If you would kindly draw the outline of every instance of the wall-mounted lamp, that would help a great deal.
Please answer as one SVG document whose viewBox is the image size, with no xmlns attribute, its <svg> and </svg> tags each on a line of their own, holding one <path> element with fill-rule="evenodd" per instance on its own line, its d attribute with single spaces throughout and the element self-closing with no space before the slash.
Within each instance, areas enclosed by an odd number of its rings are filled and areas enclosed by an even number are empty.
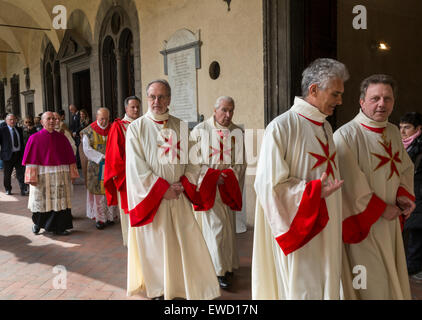
<svg viewBox="0 0 422 320">
<path fill-rule="evenodd" d="M 387 42 L 383 41 L 377 41 L 379 42 L 375 42 L 371 47 L 374 51 L 382 52 L 386 52 L 391 50 L 391 47 Z"/>
<path fill-rule="evenodd" d="M 230 11 L 230 6 L 231 0 L 222 0 L 227 3 L 228 7 L 228 11 Z"/>
</svg>

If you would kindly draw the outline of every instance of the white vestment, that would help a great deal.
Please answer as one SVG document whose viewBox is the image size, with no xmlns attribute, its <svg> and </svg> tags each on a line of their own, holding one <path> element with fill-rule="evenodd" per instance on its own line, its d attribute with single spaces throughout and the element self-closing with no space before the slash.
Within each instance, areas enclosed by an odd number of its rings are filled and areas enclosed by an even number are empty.
<svg viewBox="0 0 422 320">
<path fill-rule="evenodd" d="M 232 170 L 236 177 L 239 188 L 243 191 L 244 178 L 246 167 L 246 163 L 244 162 L 243 133 L 241 129 L 234 124 L 230 124 L 228 128 L 220 126 L 212 117 L 194 128 L 191 133 L 191 140 L 196 144 L 199 163 L 197 165 L 189 164 L 186 175 L 191 180 L 196 180 L 191 182 L 200 187 L 209 168 L 217 170 Z M 239 258 L 236 240 L 236 211 L 234 211 L 221 200 L 220 192 L 217 187 L 215 199 L 212 209 L 205 211 L 197 211 L 195 214 L 199 223 L 212 258 L 215 269 L 218 276 L 224 276 L 225 274 L 239 268 Z"/>
<path fill-rule="evenodd" d="M 341 194 L 339 190 L 321 200 L 321 174 L 326 171 L 329 179 L 340 178 L 335 148 L 330 124 L 325 120 L 326 116 L 315 107 L 297 96 L 292 108 L 272 121 L 266 129 L 262 143 L 254 188 L 257 194 L 252 266 L 252 299 L 339 299 L 341 295 Z"/>
<path fill-rule="evenodd" d="M 361 110 L 354 119 L 337 130 L 334 135 L 334 139 L 338 152 L 341 175 L 345 182 L 342 189 L 343 199 L 343 236 L 345 252 L 343 259 L 344 288 L 346 299 L 410 299 L 411 297 L 400 223 L 399 218 L 390 221 L 381 217 L 387 204 L 395 205 L 398 194 L 413 198 L 413 164 L 403 146 L 398 128 L 387 122 L 376 122 L 368 118 Z M 362 272 L 364 266 L 366 288 L 360 286 L 353 288 L 353 278 Z M 353 268 L 358 267 L 353 275 Z"/>
<path fill-rule="evenodd" d="M 188 141 L 188 129 L 186 124 L 178 119 L 167 114 L 162 119 L 149 112 L 130 124 L 126 134 L 126 172 L 127 194 L 131 226 L 128 241 L 128 295 L 132 295 L 142 290 L 146 290 L 146 295 L 150 298 L 162 296 L 167 300 L 177 297 L 189 299 L 214 299 L 220 295 L 219 285 L 207 247 L 193 213 L 191 204 L 183 193 L 175 200 L 167 200 L 163 197 L 170 184 L 177 183 L 185 173 L 186 165 L 180 163 L 187 151 Z M 171 163 L 165 163 L 166 159 Z"/>
</svg>

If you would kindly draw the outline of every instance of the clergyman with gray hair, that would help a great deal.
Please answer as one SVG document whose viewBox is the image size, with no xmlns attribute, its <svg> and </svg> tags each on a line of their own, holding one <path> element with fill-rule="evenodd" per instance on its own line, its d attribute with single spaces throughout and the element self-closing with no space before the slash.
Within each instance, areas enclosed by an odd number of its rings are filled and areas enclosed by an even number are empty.
<svg viewBox="0 0 422 320">
<path fill-rule="evenodd" d="M 87 190 L 87 217 L 96 221 L 95 227 L 100 231 L 107 226 L 113 225 L 118 219 L 118 209 L 116 205 L 108 206 L 105 194 L 104 181 L 104 172 L 106 153 L 106 148 L 108 136 L 111 126 L 109 123 L 110 112 L 107 108 L 101 107 L 96 111 L 96 120 L 81 131 L 83 151 L 88 161 L 87 168 L 86 182 Z"/>
<path fill-rule="evenodd" d="M 186 193 L 194 205 L 195 213 L 211 255 L 219 284 L 222 289 L 227 289 L 231 284 L 234 270 L 239 269 L 239 259 L 236 241 L 236 211 L 242 211 L 242 194 L 246 164 L 244 160 L 244 142 L 242 129 L 231 121 L 236 107 L 233 98 L 226 96 L 217 98 L 213 114 L 210 118 L 196 126 L 191 133 L 190 140 L 195 144 L 192 148 L 196 148 L 195 156 L 199 159 L 196 163 L 190 162 L 185 173 L 186 177 L 182 182 Z M 197 188 L 203 195 L 195 196 Z M 202 199 L 199 203 L 194 199 Z"/>
<path fill-rule="evenodd" d="M 257 195 L 252 266 L 252 299 L 336 299 L 341 298 L 342 238 L 342 213 L 340 189 L 343 183 L 340 179 L 338 164 L 331 125 L 326 120 L 342 102 L 344 83 L 349 77 L 348 72 L 344 64 L 332 59 L 323 58 L 313 61 L 303 73 L 302 84 L 303 97 L 295 97 L 294 104 L 288 111 L 274 119 L 267 127 L 263 138 L 258 162 L 254 187 Z"/>
<path fill-rule="evenodd" d="M 182 298 L 190 300 L 210 300 L 220 296 L 220 291 L 209 252 L 193 213 L 192 205 L 183 193 L 183 187 L 180 179 L 185 175 L 186 163 L 184 154 L 188 153 L 188 124 L 170 114 L 171 102 L 171 93 L 170 86 L 166 80 L 157 79 L 150 82 L 146 87 L 148 111 L 129 125 L 126 134 L 126 175 L 127 195 L 130 224 L 128 235 L 127 295 L 130 296 L 143 291 L 146 297 L 156 300 Z"/>
</svg>

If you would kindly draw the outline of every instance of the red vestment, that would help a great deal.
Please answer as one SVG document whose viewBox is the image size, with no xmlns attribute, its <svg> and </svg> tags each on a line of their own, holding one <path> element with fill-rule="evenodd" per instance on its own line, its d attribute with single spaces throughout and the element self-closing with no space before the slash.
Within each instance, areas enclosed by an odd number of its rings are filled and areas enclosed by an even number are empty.
<svg viewBox="0 0 422 320">
<path fill-rule="evenodd" d="M 128 211 L 126 181 L 126 176 L 125 163 L 126 159 L 125 152 L 125 137 L 126 129 L 125 124 L 129 124 L 129 122 L 124 120 L 116 119 L 112 125 L 108 136 L 105 160 L 104 183 L 108 206 L 118 205 L 117 192 L 120 192 L 121 208 L 127 215 Z"/>
</svg>

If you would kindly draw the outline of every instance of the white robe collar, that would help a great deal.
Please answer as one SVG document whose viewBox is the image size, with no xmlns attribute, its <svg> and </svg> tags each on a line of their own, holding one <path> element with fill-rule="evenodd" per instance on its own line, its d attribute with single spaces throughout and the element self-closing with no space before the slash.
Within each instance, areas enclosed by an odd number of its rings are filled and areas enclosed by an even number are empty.
<svg viewBox="0 0 422 320">
<path fill-rule="evenodd" d="M 317 122 L 322 123 L 324 122 L 327 116 L 321 112 L 320 112 L 318 108 L 312 105 L 306 101 L 302 98 L 298 97 L 295 97 L 294 104 L 291 109 L 293 111 L 309 119 Z"/>
<path fill-rule="evenodd" d="M 378 122 L 373 120 L 368 117 L 363 113 L 362 109 L 360 109 L 360 111 L 358 115 L 356 116 L 354 120 L 363 125 L 374 128 L 384 128 L 387 126 L 388 120 L 382 122 Z"/>
<path fill-rule="evenodd" d="M 211 126 L 217 129 L 222 130 L 226 130 L 224 129 L 230 130 L 233 125 L 232 122 L 230 123 L 228 127 L 223 126 L 218 123 L 215 119 L 214 115 L 213 115 L 207 120 Z"/>
<path fill-rule="evenodd" d="M 130 118 L 126 113 L 124 117 L 122 120 L 125 121 L 130 122 L 130 123 L 134 121 L 135 119 Z"/>
<path fill-rule="evenodd" d="M 149 110 L 148 111 L 145 116 L 152 120 L 156 122 L 167 121 L 169 118 L 169 110 L 167 110 L 167 112 L 163 114 L 155 114 Z"/>
</svg>

